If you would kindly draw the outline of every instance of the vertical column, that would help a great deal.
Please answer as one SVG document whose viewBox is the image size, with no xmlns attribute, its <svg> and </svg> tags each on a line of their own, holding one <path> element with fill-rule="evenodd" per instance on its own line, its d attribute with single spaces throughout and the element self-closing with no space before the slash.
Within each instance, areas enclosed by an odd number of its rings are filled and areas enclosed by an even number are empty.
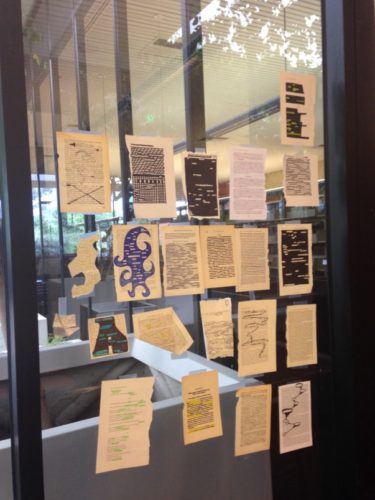
<svg viewBox="0 0 375 500">
<path fill-rule="evenodd" d="M 35 260 L 30 162 L 27 120 L 21 7 L 21 0 L 3 0 L 0 4 L 0 178 L 3 222 L 6 304 L 9 374 L 10 408 L 14 496 L 16 500 L 28 498 L 44 499 L 41 429 L 39 361 Z"/>
<path fill-rule="evenodd" d="M 84 15 L 79 8 L 73 17 L 73 33 L 74 53 L 75 71 L 76 87 L 77 103 L 78 125 L 79 130 L 86 131 L 90 131 L 90 119 L 88 95 L 87 67 L 86 60 L 86 50 L 84 24 Z M 84 218 L 85 228 L 85 232 L 96 231 L 95 215 L 85 215 Z"/>
<path fill-rule="evenodd" d="M 125 134 L 133 135 L 132 99 L 131 92 L 130 64 L 128 28 L 127 0 L 112 0 L 113 26 L 115 49 L 115 61 L 116 83 L 117 98 L 118 120 L 118 124 L 122 186 L 123 214 L 124 221 L 131 221 L 131 214 L 129 200 L 131 192 L 130 187 L 130 180 L 131 176 L 130 169 L 129 156 L 125 141 Z"/>
<path fill-rule="evenodd" d="M 183 61 L 186 135 L 186 147 L 188 152 L 205 151 L 206 147 L 206 134 L 205 111 L 203 60 L 202 29 L 200 17 L 201 5 L 200 0 L 181 0 L 182 51 Z M 200 308 L 200 296 L 194 295 L 193 302 L 194 323 L 197 327 L 196 336 L 194 344 L 198 353 L 203 355 L 204 351 L 203 335 Z M 199 224 L 199 220 L 193 220 L 193 224 Z"/>
<path fill-rule="evenodd" d="M 130 63 L 128 28 L 128 23 L 127 0 L 112 0 L 113 23 L 115 58 L 116 86 L 118 118 L 118 127 L 120 151 L 121 178 L 122 184 L 122 195 L 123 217 L 124 223 L 132 219 L 132 213 L 130 207 L 130 197 L 131 193 L 130 182 L 131 175 L 130 168 L 129 153 L 126 146 L 125 139 L 126 134 L 133 135 L 132 99 L 131 92 Z M 128 302 L 129 320 L 129 330 L 133 332 L 133 324 L 132 315 L 133 307 L 132 302 Z"/>
</svg>

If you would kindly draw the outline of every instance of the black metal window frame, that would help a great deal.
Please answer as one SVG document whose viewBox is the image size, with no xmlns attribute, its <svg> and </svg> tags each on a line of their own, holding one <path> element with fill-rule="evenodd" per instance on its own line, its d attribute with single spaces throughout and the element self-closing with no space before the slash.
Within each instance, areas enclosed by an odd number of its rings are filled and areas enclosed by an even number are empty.
<svg viewBox="0 0 375 500">
<path fill-rule="evenodd" d="M 336 422 L 330 456 L 333 460 L 330 498 L 356 498 L 359 488 L 364 495 L 370 491 L 371 473 L 367 467 L 361 473 L 354 463 L 366 464 L 361 452 L 374 453 L 373 439 L 366 440 L 366 426 L 359 432 L 354 408 L 359 409 L 360 416 L 368 423 L 370 411 L 362 396 L 373 389 L 374 382 L 368 379 L 362 381 L 360 394 L 355 394 L 353 383 L 367 373 L 375 335 L 369 333 L 357 340 L 355 328 L 368 328 L 372 324 L 371 309 L 364 310 L 363 305 L 370 306 L 370 300 L 351 288 L 368 284 L 369 274 L 358 277 L 358 259 L 364 259 L 373 280 L 375 270 L 371 260 L 375 237 L 363 240 L 363 228 L 366 223 L 374 224 L 375 212 L 374 202 L 375 180 L 370 167 L 373 163 L 375 142 L 371 136 L 374 113 L 372 90 L 375 86 L 373 67 L 366 75 L 367 81 L 364 85 L 365 55 L 374 56 L 370 23 L 374 8 L 374 0 L 322 0 L 322 23 L 324 50 L 325 137 L 328 207 L 327 211 L 330 290 L 330 323 L 334 349 L 332 401 Z M 43 500 L 43 466 L 41 433 L 39 361 L 34 240 L 22 29 L 21 0 L 0 0 L 0 179 L 3 226 L 7 327 L 13 480 L 15 500 L 29 498 Z M 128 89 L 118 88 L 120 98 L 126 97 Z M 358 247 L 359 240 L 368 242 L 367 250 Z M 119 0 L 114 0 L 114 14 L 120 7 Z M 117 47 L 117 60 L 127 54 L 120 54 Z M 362 316 L 353 320 L 361 310 Z"/>
</svg>

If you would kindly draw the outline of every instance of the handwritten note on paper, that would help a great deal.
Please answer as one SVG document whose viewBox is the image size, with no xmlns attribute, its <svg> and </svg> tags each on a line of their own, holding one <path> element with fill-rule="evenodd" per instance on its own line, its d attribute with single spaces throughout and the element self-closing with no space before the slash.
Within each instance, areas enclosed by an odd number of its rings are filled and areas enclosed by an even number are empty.
<svg viewBox="0 0 375 500">
<path fill-rule="evenodd" d="M 214 300 L 204 300 L 200 301 L 200 307 L 206 351 L 206 355 L 208 359 L 214 359 L 220 357 L 233 357 L 234 353 L 233 331 L 232 312 L 232 304 L 229 298 Z"/>
<path fill-rule="evenodd" d="M 266 196 L 265 185 L 265 168 L 266 150 L 261 148 L 239 147 L 231 149 L 230 172 L 230 220 L 263 220 L 267 218 Z"/>
<path fill-rule="evenodd" d="M 263 451 L 270 449 L 271 406 L 272 400 L 272 385 L 256 385 L 258 386 L 245 387 L 238 390 L 236 396 L 238 399 L 236 406 L 235 435 L 235 456 L 239 456 L 252 453 Z"/>
<path fill-rule="evenodd" d="M 201 253 L 198 226 L 160 226 L 164 267 L 164 292 L 165 296 L 173 296 L 195 294 L 200 294 L 204 291 Z"/>
<path fill-rule="evenodd" d="M 77 247 L 77 255 L 67 266 L 72 277 L 82 273 L 84 276 L 85 280 L 83 284 L 79 285 L 74 284 L 72 288 L 72 296 L 73 298 L 87 295 L 93 292 L 96 284 L 100 281 L 101 278 L 100 273 L 96 266 L 97 251 L 94 247 L 94 245 L 98 240 L 99 237 L 97 233 L 89 233 L 80 238 Z"/>
<path fill-rule="evenodd" d="M 316 88 L 316 79 L 315 75 L 287 73 L 283 72 L 280 76 L 280 105 L 281 127 L 281 144 L 289 145 L 314 146 L 315 130 L 315 110 Z"/>
<path fill-rule="evenodd" d="M 236 292 L 264 290 L 270 290 L 270 278 L 268 258 L 268 228 L 235 228 L 236 267 Z"/>
<path fill-rule="evenodd" d="M 279 401 L 279 424 L 280 454 L 311 446 L 313 445 L 312 436 L 311 401 L 311 388 L 310 381 L 303 381 L 278 387 Z"/>
<path fill-rule="evenodd" d="M 172 307 L 135 314 L 133 316 L 134 329 L 135 337 L 146 342 L 174 353 L 179 356 L 192 345 L 193 341 L 187 330 L 175 312 Z"/>
<path fill-rule="evenodd" d="M 217 371 L 210 371 L 186 376 L 182 378 L 182 398 L 184 403 L 183 412 L 183 432 L 185 445 L 208 439 L 217 437 L 223 434 L 222 427 L 218 386 L 218 375 Z"/>
<path fill-rule="evenodd" d="M 90 344 L 90 353 L 91 359 L 96 359 L 100 357 L 109 357 L 118 354 L 128 352 L 127 328 L 124 314 L 116 314 L 116 315 L 91 318 L 88 319 L 88 332 Z"/>
<path fill-rule="evenodd" d="M 68 337 L 72 335 L 79 330 L 79 326 L 77 325 L 76 314 L 68 315 L 64 315 L 56 313 L 54 318 L 53 327 L 53 332 L 55 336 L 60 337 Z"/>
<path fill-rule="evenodd" d="M 312 262 L 312 224 L 285 224 L 277 226 L 278 234 L 278 259 L 279 281 L 279 294 L 283 296 L 287 295 L 311 293 L 313 285 Z"/>
<path fill-rule="evenodd" d="M 241 301 L 238 305 L 238 371 L 240 376 L 246 376 L 276 371 L 276 324 L 277 300 L 254 300 L 252 301 Z"/>
<path fill-rule="evenodd" d="M 210 226 L 200 226 L 200 240 L 201 244 L 202 260 L 204 283 L 204 288 L 210 288 L 234 286 L 236 281 L 235 252 L 235 243 L 234 239 L 235 231 L 233 225 L 212 225 Z"/>
<path fill-rule="evenodd" d="M 57 132 L 58 165 L 59 175 L 60 208 L 62 212 L 103 213 L 111 211 L 111 201 L 110 178 L 108 154 L 108 142 L 107 137 L 93 134 Z"/>
<path fill-rule="evenodd" d="M 286 332 L 287 346 L 287 367 L 291 367 L 302 366 L 312 364 L 317 364 L 317 343 L 316 320 L 316 304 L 303 304 L 299 305 L 287 306 Z"/>
<path fill-rule="evenodd" d="M 217 164 L 217 156 L 203 153 L 187 153 L 184 162 L 185 169 L 184 182 L 184 187 L 188 205 L 188 212 L 190 217 L 203 218 L 219 218 L 218 191 Z"/>
<path fill-rule="evenodd" d="M 101 391 L 99 425 L 96 467 L 96 473 L 106 472 L 119 469 L 149 465 L 149 430 L 152 419 L 152 406 L 151 399 L 154 381 L 154 377 L 139 378 L 103 381 Z"/>
<path fill-rule="evenodd" d="M 319 206 L 318 170 L 318 160 L 317 156 L 298 156 L 284 155 L 283 169 L 284 181 L 284 191 L 286 202 L 286 206 L 294 207 L 309 206 Z"/>
<path fill-rule="evenodd" d="M 172 218 L 176 217 L 176 196 L 175 177 L 173 161 L 173 143 L 171 138 L 126 135 L 126 144 L 129 152 L 131 173 L 134 201 L 134 210 L 137 218 Z"/>
<path fill-rule="evenodd" d="M 158 235 L 158 229 L 157 225 L 145 225 L 113 225 L 113 258 L 116 295 L 118 301 L 126 301 L 161 298 L 160 266 Z"/>
</svg>

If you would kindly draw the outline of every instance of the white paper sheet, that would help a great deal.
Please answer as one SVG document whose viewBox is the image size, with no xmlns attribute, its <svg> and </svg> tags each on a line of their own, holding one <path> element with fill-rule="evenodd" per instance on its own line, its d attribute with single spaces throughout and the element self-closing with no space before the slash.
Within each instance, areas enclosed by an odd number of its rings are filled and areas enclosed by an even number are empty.
<svg viewBox="0 0 375 500">
<path fill-rule="evenodd" d="M 313 445 L 312 434 L 311 401 L 311 390 L 310 381 L 303 381 L 278 387 L 279 401 L 279 425 L 280 453 L 284 453 L 311 446 Z"/>
<path fill-rule="evenodd" d="M 239 147 L 231 149 L 230 164 L 230 220 L 263 220 L 267 218 L 265 183 L 265 168 L 266 150 L 261 148 Z"/>
</svg>

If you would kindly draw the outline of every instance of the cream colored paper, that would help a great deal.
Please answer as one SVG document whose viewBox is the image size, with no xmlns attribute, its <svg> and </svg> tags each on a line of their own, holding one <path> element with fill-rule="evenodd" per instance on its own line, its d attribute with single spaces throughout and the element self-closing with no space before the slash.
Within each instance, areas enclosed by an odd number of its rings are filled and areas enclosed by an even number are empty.
<svg viewBox="0 0 375 500">
<path fill-rule="evenodd" d="M 286 330 L 287 348 L 287 367 L 291 367 L 302 366 L 312 364 L 317 364 L 317 343 L 316 320 L 316 304 L 297 305 L 287 306 Z"/>
<path fill-rule="evenodd" d="M 193 341 L 189 333 L 175 312 L 172 307 L 135 314 L 133 316 L 134 331 L 135 337 L 146 342 L 174 353 L 179 356 L 192 345 Z"/>
<path fill-rule="evenodd" d="M 79 330 L 79 326 L 77 324 L 76 318 L 75 314 L 69 315 L 64 315 L 56 313 L 54 318 L 53 327 L 53 332 L 55 336 L 60 337 L 68 337 L 70 336 Z"/>
<path fill-rule="evenodd" d="M 308 74 L 287 73 L 283 72 L 280 75 L 280 94 L 281 138 L 281 144 L 288 145 L 314 146 L 315 130 L 315 111 L 316 89 L 316 75 Z"/>
<path fill-rule="evenodd" d="M 90 355 L 91 359 L 116 356 L 118 353 L 128 352 L 127 330 L 125 318 L 124 314 L 117 314 L 112 316 L 92 318 L 88 318 L 88 332 L 90 348 Z M 106 321 L 113 320 L 115 328 L 105 330 L 104 332 L 100 332 L 100 325 L 99 323 L 101 320 Z"/>
<path fill-rule="evenodd" d="M 196 294 L 204 293 L 202 264 L 199 235 L 199 226 L 188 226 L 164 226 L 160 227 L 164 267 L 163 271 L 164 287 L 164 296 L 174 296 Z"/>
<path fill-rule="evenodd" d="M 173 160 L 173 142 L 171 138 L 126 135 L 125 138 L 127 147 L 129 151 L 130 164 L 133 190 L 135 216 L 139 218 L 176 218 L 176 195 L 175 176 Z"/>
<path fill-rule="evenodd" d="M 238 305 L 238 371 L 240 376 L 247 376 L 276 371 L 276 324 L 277 300 L 253 300 L 251 301 L 241 301 Z"/>
<path fill-rule="evenodd" d="M 239 456 L 252 453 L 263 451 L 270 449 L 271 408 L 272 398 L 272 385 L 258 385 L 249 387 L 242 388 L 237 391 L 236 396 L 238 399 L 236 406 L 235 435 L 235 456 Z"/>
<path fill-rule="evenodd" d="M 74 298 L 87 295 L 93 292 L 96 284 L 100 282 L 101 276 L 99 271 L 96 266 L 97 251 L 94 244 L 98 241 L 99 237 L 97 233 L 89 233 L 80 238 L 77 247 L 77 255 L 67 266 L 72 277 L 82 273 L 84 276 L 84 283 L 80 285 L 73 284 L 72 291 L 72 297 Z"/>
<path fill-rule="evenodd" d="M 151 423 L 153 410 L 151 400 L 153 389 L 154 377 L 137 378 L 102 381 L 101 391 L 96 467 L 96 473 L 100 473 L 114 470 L 149 465 L 149 430 Z"/>
<path fill-rule="evenodd" d="M 233 357 L 234 353 L 233 331 L 232 312 L 232 305 L 230 297 L 216 300 L 204 300 L 200 301 L 200 307 L 206 352 L 207 359 L 213 359 L 221 357 Z"/>
<path fill-rule="evenodd" d="M 266 194 L 265 187 L 265 169 L 266 149 L 245 147 L 236 147 L 231 149 L 230 158 L 230 201 L 229 205 L 230 216 L 230 220 L 265 220 L 267 217 Z"/>
<path fill-rule="evenodd" d="M 57 132 L 57 143 L 59 176 L 60 212 L 97 213 L 111 212 L 111 196 L 108 145 L 108 141 L 106 136 L 84 133 Z"/>
<path fill-rule="evenodd" d="M 270 279 L 268 257 L 268 228 L 235 228 L 236 270 L 236 292 L 264 290 L 270 290 Z"/>
<path fill-rule="evenodd" d="M 183 433 L 185 445 L 208 439 L 217 437 L 223 434 L 222 427 L 218 386 L 218 371 L 210 371 L 186 376 L 182 378 L 183 419 Z"/>
<path fill-rule="evenodd" d="M 234 286 L 236 281 L 235 264 L 234 233 L 234 226 L 230 225 L 211 225 L 209 226 L 200 226 L 200 236 L 204 283 L 204 288 L 214 288 L 219 287 Z"/>
<path fill-rule="evenodd" d="M 278 263 L 279 285 L 279 292 L 280 296 L 311 293 L 313 285 L 312 258 L 312 224 L 284 224 L 277 226 L 278 234 Z"/>
<path fill-rule="evenodd" d="M 159 245 L 158 238 L 158 229 L 157 225 L 144 224 L 142 225 L 129 225 L 113 225 L 113 261 L 115 285 L 117 301 L 128 301 L 160 298 L 162 294 L 161 290 L 160 271 Z"/>
<path fill-rule="evenodd" d="M 278 387 L 279 403 L 279 426 L 280 454 L 311 446 L 313 445 L 312 432 L 311 403 L 311 390 L 310 381 L 303 381 Z"/>
<path fill-rule="evenodd" d="M 319 206 L 318 171 L 318 159 L 316 155 L 308 156 L 298 156 L 284 155 L 283 167 L 284 185 L 284 193 L 286 201 L 286 205 L 291 207 L 312 206 Z"/>
</svg>

